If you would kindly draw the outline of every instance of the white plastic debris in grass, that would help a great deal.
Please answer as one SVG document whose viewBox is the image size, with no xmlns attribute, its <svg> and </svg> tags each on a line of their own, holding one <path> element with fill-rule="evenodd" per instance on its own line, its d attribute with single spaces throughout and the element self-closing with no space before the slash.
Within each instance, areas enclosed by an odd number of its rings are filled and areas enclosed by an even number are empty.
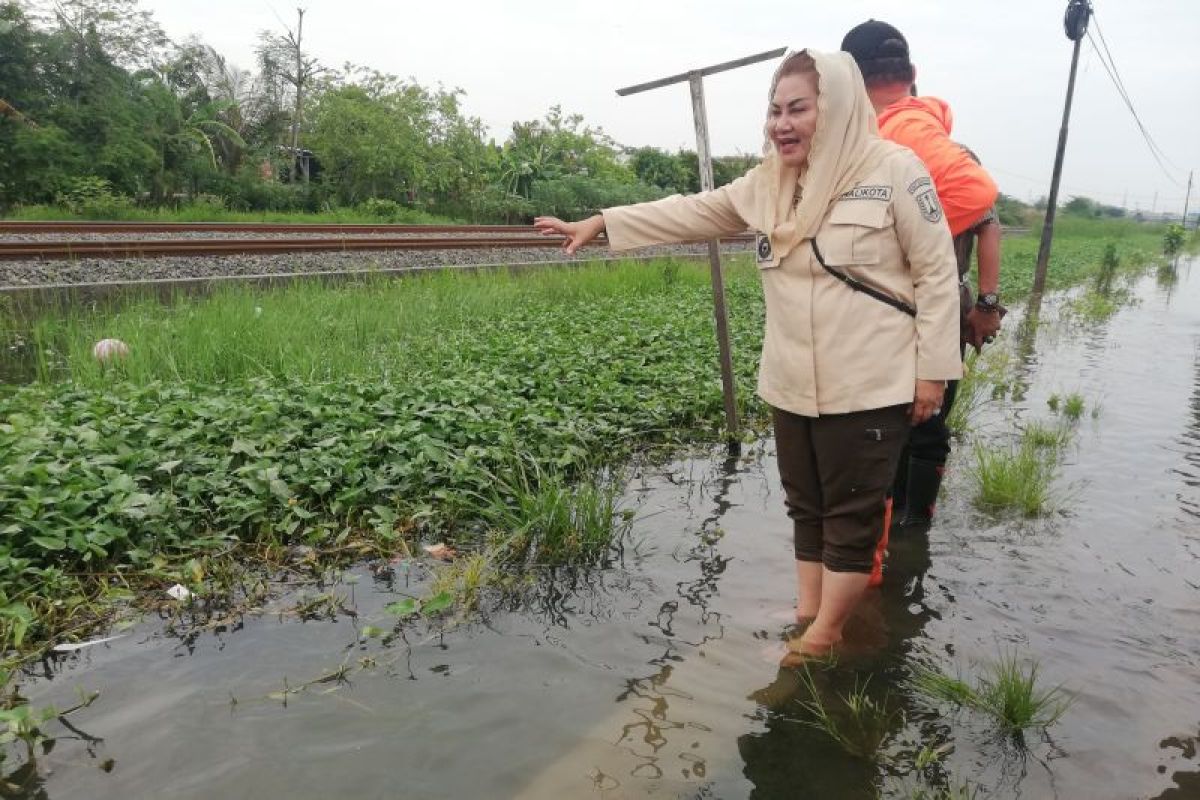
<svg viewBox="0 0 1200 800">
<path fill-rule="evenodd" d="M 103 363 L 106 363 L 115 359 L 123 359 L 129 355 L 129 348 L 123 341 L 113 338 L 107 338 L 99 341 L 94 345 L 92 352 L 95 359 Z"/>
<path fill-rule="evenodd" d="M 52 652 L 59 653 L 70 653 L 79 651 L 92 646 L 106 643 L 118 639 L 122 638 L 127 634 L 119 634 L 111 636 L 83 642 L 69 643 L 63 643 L 56 645 L 52 648 Z"/>
</svg>

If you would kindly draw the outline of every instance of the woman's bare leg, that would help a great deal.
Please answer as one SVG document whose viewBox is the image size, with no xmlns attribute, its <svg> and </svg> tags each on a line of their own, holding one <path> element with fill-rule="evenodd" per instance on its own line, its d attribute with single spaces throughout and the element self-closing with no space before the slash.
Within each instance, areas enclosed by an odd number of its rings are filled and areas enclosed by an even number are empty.
<svg viewBox="0 0 1200 800">
<path fill-rule="evenodd" d="M 800 649 L 803 654 L 823 654 L 828 652 L 841 641 L 843 628 L 864 594 L 869 580 L 869 574 L 857 572 L 837 572 L 823 569 L 819 610 L 816 618 L 801 638 Z"/>
<path fill-rule="evenodd" d="M 796 621 L 798 625 L 806 625 L 817 617 L 822 601 L 822 591 L 824 567 L 820 561 L 813 561 L 795 560 L 798 586 L 798 600 L 796 612 Z"/>
</svg>

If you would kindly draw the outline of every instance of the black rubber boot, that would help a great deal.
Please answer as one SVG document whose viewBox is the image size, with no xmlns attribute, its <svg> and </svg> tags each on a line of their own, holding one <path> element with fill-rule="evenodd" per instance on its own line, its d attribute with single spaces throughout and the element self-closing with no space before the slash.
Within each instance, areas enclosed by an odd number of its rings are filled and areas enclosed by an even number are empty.
<svg viewBox="0 0 1200 800">
<path fill-rule="evenodd" d="M 944 464 L 914 457 L 909 459 L 906 492 L 906 509 L 900 525 L 901 532 L 925 533 L 931 525 L 944 471 Z"/>
<path fill-rule="evenodd" d="M 896 474 L 891 487 L 889 495 L 892 499 L 892 527 L 895 528 L 904 518 L 907 505 L 907 494 L 908 474 L 910 457 L 908 445 L 906 443 L 898 461 Z"/>
</svg>

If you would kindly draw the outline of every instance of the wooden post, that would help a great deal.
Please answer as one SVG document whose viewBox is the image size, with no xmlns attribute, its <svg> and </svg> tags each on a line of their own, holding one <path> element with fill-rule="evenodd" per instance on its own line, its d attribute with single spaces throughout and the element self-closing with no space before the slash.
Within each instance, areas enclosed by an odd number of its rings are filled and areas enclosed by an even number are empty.
<svg viewBox="0 0 1200 800">
<path fill-rule="evenodd" d="M 714 184 L 703 82 L 704 76 L 777 58 L 786 52 L 786 47 L 773 50 L 659 79 L 649 82 L 616 90 L 619 96 L 626 96 L 686 81 L 690 87 L 701 187 L 701 191 L 712 191 Z M 738 442 L 739 428 L 732 359 L 729 337 L 719 242 L 715 239 L 708 241 L 711 278 L 714 302 L 714 315 L 719 349 L 727 432 L 731 444 Z"/>
</svg>

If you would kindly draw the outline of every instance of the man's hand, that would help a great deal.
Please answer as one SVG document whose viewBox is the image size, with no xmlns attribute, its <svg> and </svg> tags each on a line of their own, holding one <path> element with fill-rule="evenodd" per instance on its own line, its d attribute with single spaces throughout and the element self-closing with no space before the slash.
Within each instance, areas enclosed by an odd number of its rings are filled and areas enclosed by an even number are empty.
<svg viewBox="0 0 1200 800">
<path fill-rule="evenodd" d="M 974 305 L 968 312 L 966 318 L 966 340 L 968 344 L 975 348 L 977 352 L 981 352 L 982 346 L 992 340 L 1001 327 L 1001 320 L 1002 316 L 999 310 L 985 310 Z"/>
<path fill-rule="evenodd" d="M 557 235 L 565 237 L 563 248 L 568 255 L 572 255 L 581 247 L 594 239 L 605 230 L 605 225 L 603 215 L 597 214 L 584 220 L 572 223 L 565 222 L 555 217 L 537 217 L 534 221 L 534 228 L 544 236 L 553 236 Z"/>
<path fill-rule="evenodd" d="M 913 426 L 919 425 L 932 417 L 940 411 L 945 389 L 945 382 L 918 379 L 915 386 L 914 401 L 910 410 L 910 421 Z"/>
</svg>

